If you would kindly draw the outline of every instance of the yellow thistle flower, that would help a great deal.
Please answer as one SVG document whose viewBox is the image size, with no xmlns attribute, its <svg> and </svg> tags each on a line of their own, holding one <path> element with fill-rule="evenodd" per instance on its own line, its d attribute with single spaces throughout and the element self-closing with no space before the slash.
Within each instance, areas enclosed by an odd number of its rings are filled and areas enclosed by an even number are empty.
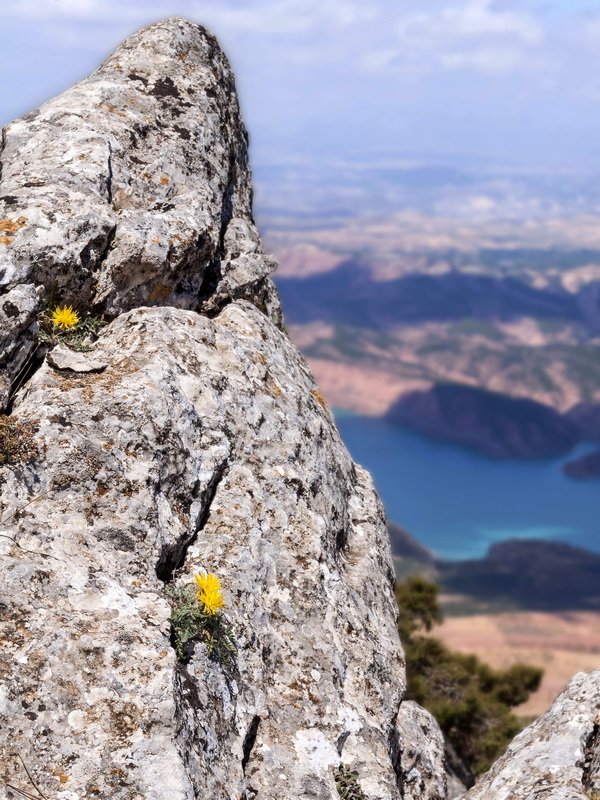
<svg viewBox="0 0 600 800">
<path fill-rule="evenodd" d="M 197 594 L 198 600 L 203 603 L 207 614 L 212 615 L 216 613 L 225 606 L 220 580 L 214 574 L 208 573 L 202 575 L 194 574 L 194 578 L 199 587 Z"/>
<path fill-rule="evenodd" d="M 51 316 L 51 320 L 54 326 L 66 330 L 70 329 L 76 326 L 80 321 L 78 314 L 73 310 L 72 306 L 65 306 L 61 307 L 56 307 Z"/>
</svg>

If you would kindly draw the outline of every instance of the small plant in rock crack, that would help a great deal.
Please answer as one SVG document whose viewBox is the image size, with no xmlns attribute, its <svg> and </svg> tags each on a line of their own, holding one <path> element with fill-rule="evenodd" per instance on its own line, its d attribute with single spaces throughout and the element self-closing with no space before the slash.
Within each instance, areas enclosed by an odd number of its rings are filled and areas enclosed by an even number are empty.
<svg viewBox="0 0 600 800">
<path fill-rule="evenodd" d="M 85 352 L 95 349 L 89 344 L 96 334 L 97 330 L 107 323 L 101 317 L 95 316 L 88 311 L 76 311 L 72 305 L 58 305 L 54 302 L 55 290 L 53 288 L 48 296 L 41 312 L 38 317 L 39 326 L 38 337 L 39 342 L 52 345 L 63 344 L 74 350 Z"/>
<path fill-rule="evenodd" d="M 338 794 L 344 800 L 367 800 L 366 796 L 363 792 L 358 782 L 358 773 L 350 771 L 350 769 L 341 763 L 335 775 L 335 781 Z"/>
<path fill-rule="evenodd" d="M 170 618 L 172 638 L 177 656 L 180 660 L 184 660 L 188 654 L 187 643 L 197 638 L 205 644 L 209 657 L 216 660 L 227 669 L 233 666 L 236 647 L 232 629 L 227 623 L 222 612 L 225 605 L 220 581 L 215 575 L 209 573 L 200 575 L 194 574 L 194 583 L 190 582 L 166 588 L 173 606 Z"/>
<path fill-rule="evenodd" d="M 274 315 L 272 319 L 276 327 L 281 331 L 287 335 L 289 335 L 289 330 L 287 326 L 284 322 L 282 315 Z"/>
</svg>

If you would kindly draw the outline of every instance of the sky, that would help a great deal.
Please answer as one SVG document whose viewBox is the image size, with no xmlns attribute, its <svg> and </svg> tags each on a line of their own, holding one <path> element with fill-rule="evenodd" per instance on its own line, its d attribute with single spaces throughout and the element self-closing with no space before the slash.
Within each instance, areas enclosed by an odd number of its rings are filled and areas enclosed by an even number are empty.
<svg viewBox="0 0 600 800">
<path fill-rule="evenodd" d="M 347 152 L 359 159 L 402 153 L 436 160 L 448 154 L 554 165 L 600 163 L 600 0 L 0 0 L 2 31 L 0 98 L 0 123 L 6 123 L 89 74 L 120 41 L 140 27 L 168 16 L 180 15 L 204 24 L 217 35 L 233 63 L 255 163 L 302 161 Z"/>
</svg>

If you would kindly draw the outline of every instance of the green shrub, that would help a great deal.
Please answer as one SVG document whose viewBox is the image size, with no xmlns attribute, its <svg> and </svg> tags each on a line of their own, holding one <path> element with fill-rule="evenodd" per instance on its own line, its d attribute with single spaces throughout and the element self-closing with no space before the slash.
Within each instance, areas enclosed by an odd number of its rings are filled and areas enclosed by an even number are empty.
<svg viewBox="0 0 600 800">
<path fill-rule="evenodd" d="M 358 782 L 359 774 L 351 771 L 341 763 L 335 775 L 336 786 L 339 797 L 343 800 L 367 800 Z"/>
<path fill-rule="evenodd" d="M 475 656 L 450 651 L 439 639 L 422 634 L 443 620 L 437 597 L 440 589 L 437 585 L 420 577 L 412 577 L 395 587 L 400 610 L 399 631 L 405 651 L 408 685 L 406 698 L 415 701 L 430 711 L 439 723 L 445 738 L 450 760 L 457 755 L 463 768 L 461 776 L 472 786 L 474 778 L 487 770 L 523 726 L 511 709 L 524 702 L 539 687 L 543 673 L 541 669 L 521 664 L 516 665 L 506 670 L 494 670 Z"/>
</svg>

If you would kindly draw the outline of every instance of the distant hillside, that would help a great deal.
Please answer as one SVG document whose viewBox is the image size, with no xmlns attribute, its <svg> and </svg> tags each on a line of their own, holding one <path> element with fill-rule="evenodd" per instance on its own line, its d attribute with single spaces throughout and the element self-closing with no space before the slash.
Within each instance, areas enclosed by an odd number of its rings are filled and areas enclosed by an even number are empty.
<svg viewBox="0 0 600 800">
<path fill-rule="evenodd" d="M 437 384 L 429 390 L 414 392 L 404 395 L 391 407 L 386 416 L 390 421 L 396 421 L 427 435 L 471 448 L 491 456 L 511 458 L 542 458 L 568 453 L 579 439 L 574 425 L 551 408 L 529 399 L 515 398 L 463 385 Z"/>
<path fill-rule="evenodd" d="M 448 562 L 439 566 L 441 581 L 446 591 L 457 592 L 488 600 L 504 601 L 530 609 L 545 610 L 570 609 L 600 609 L 600 555 L 559 542 L 532 540 L 509 540 L 493 545 L 484 559 L 453 564 Z"/>
<path fill-rule="evenodd" d="M 569 477 L 585 479 L 592 478 L 600 476 L 600 449 L 578 459 L 565 464 L 562 471 Z"/>
<path fill-rule="evenodd" d="M 430 550 L 421 544 L 415 539 L 404 529 L 400 526 L 392 522 L 388 522 L 388 528 L 393 554 L 395 558 L 410 559 L 422 564 L 429 564 L 434 565 L 436 562 L 436 558 Z"/>
<path fill-rule="evenodd" d="M 364 262 L 348 260 L 334 270 L 302 278 L 282 278 L 277 281 L 287 319 L 292 324 L 301 324 L 317 320 L 326 320 L 334 324 L 379 330 L 390 330 L 406 323 L 447 322 L 469 319 L 504 321 L 525 317 L 569 323 L 585 320 L 586 315 L 573 295 L 550 288 L 535 288 L 513 276 L 474 274 L 454 270 L 438 275 L 413 273 L 387 281 L 374 281 Z"/>
<path fill-rule="evenodd" d="M 385 268 L 367 249 L 364 256 L 346 259 L 336 268 L 301 277 L 282 277 L 277 280 L 290 333 L 308 359 L 329 403 L 361 413 L 383 415 L 433 436 L 501 457 L 539 457 L 567 453 L 577 441 L 600 440 L 600 264 L 581 265 L 586 258 L 599 260 L 597 251 L 547 250 L 527 249 L 483 248 L 475 253 L 435 250 L 421 252 L 394 272 L 393 254 L 388 253 Z M 572 475 L 590 475 L 588 463 L 573 468 Z"/>
<path fill-rule="evenodd" d="M 390 534 L 398 575 L 422 574 L 435 579 L 447 594 L 458 596 L 447 608 L 470 611 L 477 609 L 518 609 L 551 611 L 566 610 L 600 610 L 600 555 L 562 542 L 512 539 L 492 545 L 483 559 L 451 562 L 438 559 L 403 530 L 391 525 Z"/>
</svg>

